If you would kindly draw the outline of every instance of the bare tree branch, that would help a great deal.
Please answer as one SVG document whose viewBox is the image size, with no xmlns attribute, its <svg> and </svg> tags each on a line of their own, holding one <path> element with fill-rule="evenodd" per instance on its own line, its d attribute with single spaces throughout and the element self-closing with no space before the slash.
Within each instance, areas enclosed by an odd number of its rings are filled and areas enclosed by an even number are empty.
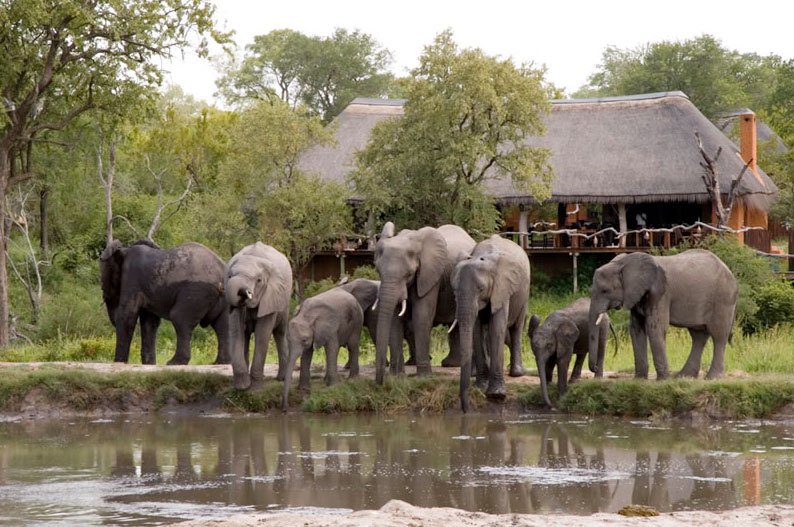
<svg viewBox="0 0 794 527">
<path fill-rule="evenodd" d="M 152 240 L 158 228 L 172 217 L 180 208 L 182 203 L 189 193 L 193 183 L 193 177 L 189 175 L 186 187 L 180 197 L 172 201 L 163 204 L 163 198 L 162 177 L 168 169 L 165 168 L 156 173 L 151 167 L 150 159 L 148 155 L 145 158 L 147 169 L 156 181 L 157 187 L 157 208 L 154 217 L 147 234 L 147 239 Z M 177 205 L 177 209 L 163 220 L 161 218 L 163 211 L 173 205 Z"/>
</svg>

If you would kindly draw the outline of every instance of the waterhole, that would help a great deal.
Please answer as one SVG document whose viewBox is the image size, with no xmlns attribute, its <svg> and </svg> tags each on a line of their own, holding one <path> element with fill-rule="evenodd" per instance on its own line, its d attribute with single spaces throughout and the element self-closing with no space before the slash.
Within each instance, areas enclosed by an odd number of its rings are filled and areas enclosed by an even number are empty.
<svg viewBox="0 0 794 527">
<path fill-rule="evenodd" d="M 582 514 L 614 512 L 629 504 L 649 505 L 660 511 L 721 510 L 756 504 L 794 503 L 794 424 L 721 423 L 695 426 L 639 421 L 525 416 L 509 420 L 487 416 L 222 416 L 197 417 L 123 417 L 96 419 L 9 421 L 0 423 L 0 525 L 19 526 L 68 525 L 158 525 L 196 518 L 221 518 L 235 513 L 279 510 L 337 512 L 379 508 L 391 499 L 400 499 L 419 506 L 441 506 L 493 513 Z"/>
</svg>

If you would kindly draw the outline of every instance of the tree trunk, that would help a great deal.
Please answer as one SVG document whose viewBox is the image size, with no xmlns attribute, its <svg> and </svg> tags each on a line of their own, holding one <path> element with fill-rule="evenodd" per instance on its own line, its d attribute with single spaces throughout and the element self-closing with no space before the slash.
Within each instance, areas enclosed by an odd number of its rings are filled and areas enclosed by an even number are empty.
<svg viewBox="0 0 794 527">
<path fill-rule="evenodd" d="M 49 187 L 45 185 L 40 192 L 40 246 L 43 259 L 47 260 L 49 252 L 48 225 L 48 207 Z"/>
<path fill-rule="evenodd" d="M 9 343 L 9 315 L 8 292 L 8 281 L 6 265 L 6 258 L 7 238 L 6 240 L 5 206 L 6 186 L 10 176 L 10 160 L 9 151 L 4 148 L 0 148 L 0 244 L 3 244 L 0 248 L 0 347 L 6 347 Z"/>
</svg>

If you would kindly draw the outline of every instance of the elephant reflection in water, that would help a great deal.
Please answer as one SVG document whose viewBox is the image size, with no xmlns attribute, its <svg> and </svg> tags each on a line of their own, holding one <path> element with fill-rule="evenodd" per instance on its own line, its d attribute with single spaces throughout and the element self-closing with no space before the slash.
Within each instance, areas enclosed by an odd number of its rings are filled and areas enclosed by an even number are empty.
<svg viewBox="0 0 794 527">
<path fill-rule="evenodd" d="M 637 451 L 636 455 L 635 466 L 634 484 L 631 497 L 631 503 L 650 506 L 661 512 L 667 512 L 671 510 L 670 497 L 668 486 L 668 477 L 670 469 L 671 453 L 658 451 L 653 469 L 651 471 L 651 453 L 647 451 Z"/>
<path fill-rule="evenodd" d="M 688 499 L 674 502 L 672 506 L 672 510 L 689 510 L 693 509 L 712 510 L 729 510 L 737 507 L 737 493 L 733 480 L 730 476 L 727 464 L 731 462 L 730 458 L 692 454 L 686 456 L 686 462 L 692 473 L 693 485 L 691 493 Z"/>
<path fill-rule="evenodd" d="M 530 490 L 531 501 L 535 512 L 565 510 L 566 514 L 588 514 L 608 510 L 613 497 L 619 486 L 620 482 L 603 479 L 599 481 L 569 485 L 553 484 L 533 484 Z M 542 433 L 538 466 L 556 470 L 581 469 L 602 473 L 606 470 L 604 448 L 600 444 L 592 455 L 585 453 L 580 443 L 572 440 L 564 427 L 554 424 L 548 424 Z"/>
</svg>

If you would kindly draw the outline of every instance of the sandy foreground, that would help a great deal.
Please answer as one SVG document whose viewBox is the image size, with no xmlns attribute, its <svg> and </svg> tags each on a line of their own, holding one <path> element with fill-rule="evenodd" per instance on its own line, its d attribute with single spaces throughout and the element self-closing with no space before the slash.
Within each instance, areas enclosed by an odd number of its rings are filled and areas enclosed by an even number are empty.
<svg viewBox="0 0 794 527">
<path fill-rule="evenodd" d="M 173 525 L 180 527 L 251 527 L 255 526 L 282 527 L 310 526 L 315 527 L 409 527 L 432 526 L 457 527 L 494 527 L 499 526 L 522 527 L 572 527 L 576 526 L 593 527 L 633 527 L 638 526 L 671 527 L 698 526 L 743 527 L 794 526 L 794 506 L 769 506 L 747 507 L 724 512 L 696 511 L 665 513 L 655 517 L 626 517 L 612 513 L 600 513 L 589 516 L 512 514 L 496 515 L 465 511 L 452 508 L 420 508 L 398 500 L 391 500 L 379 510 L 366 510 L 343 514 L 264 513 L 236 515 L 224 520 L 204 520 L 184 522 Z"/>
</svg>

